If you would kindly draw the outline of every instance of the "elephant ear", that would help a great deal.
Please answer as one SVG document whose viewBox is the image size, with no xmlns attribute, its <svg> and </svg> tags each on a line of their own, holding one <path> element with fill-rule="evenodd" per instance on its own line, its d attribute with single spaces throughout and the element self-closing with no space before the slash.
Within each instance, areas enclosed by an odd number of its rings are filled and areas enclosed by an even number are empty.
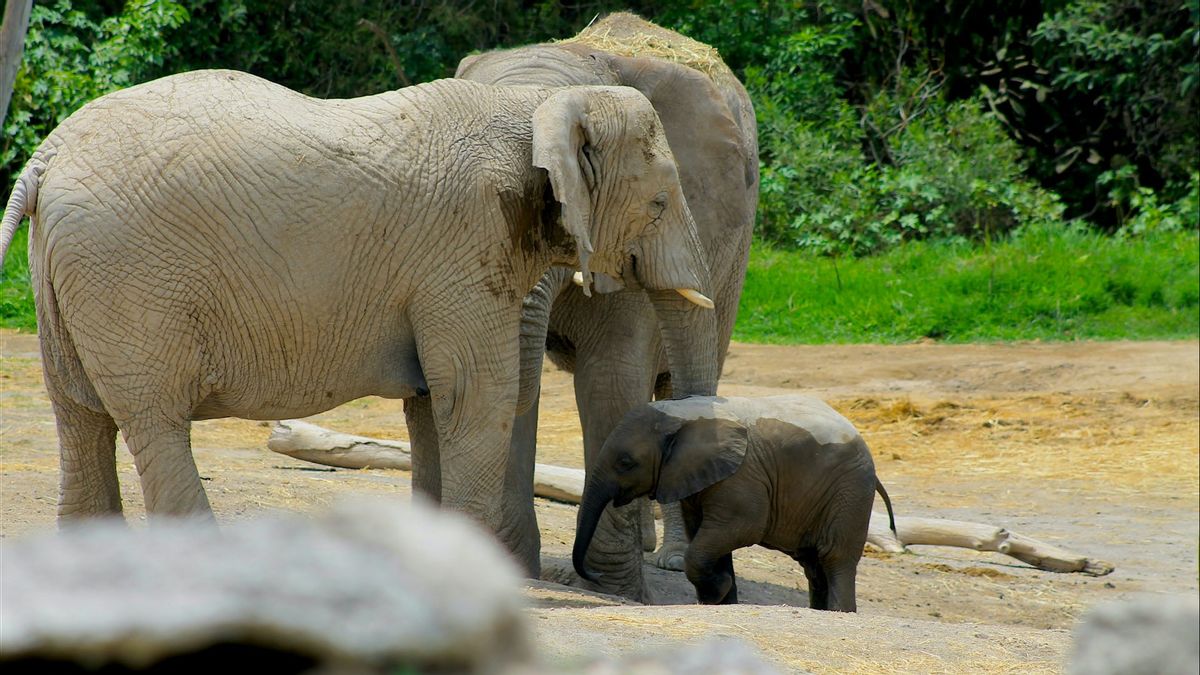
<svg viewBox="0 0 1200 675">
<path fill-rule="evenodd" d="M 483 54 L 479 53 L 480 54 L 471 54 L 466 56 L 461 59 L 457 67 L 454 77 L 462 79 L 467 71 Z"/>
<path fill-rule="evenodd" d="M 753 111 L 742 109 L 750 103 L 737 79 L 722 68 L 714 76 L 722 80 L 722 88 L 706 74 L 688 66 L 658 58 L 611 55 L 597 52 L 598 58 L 602 55 L 620 84 L 638 89 L 652 104 L 660 118 L 677 163 L 690 168 L 692 173 L 709 177 L 739 178 L 743 191 L 757 180 L 758 165 L 756 132 Z M 718 194 L 713 197 L 717 202 L 730 200 L 730 195 Z M 704 190 L 693 190 L 691 194 L 704 194 Z M 735 166 L 739 173 L 731 171 Z"/>
<path fill-rule="evenodd" d="M 563 226 L 574 239 L 578 253 L 583 293 L 590 297 L 592 280 L 588 262 L 593 249 L 590 237 L 591 205 L 591 191 L 595 188 L 596 176 L 587 156 L 589 151 L 588 120 L 589 99 L 587 93 L 579 89 L 567 89 L 553 94 L 535 110 L 533 117 L 533 166 L 547 170 L 555 198 L 561 205 L 561 215 Z"/>
<path fill-rule="evenodd" d="M 675 502 L 692 495 L 734 474 L 744 461 L 748 443 L 748 431 L 743 425 L 735 421 L 724 419 L 699 418 L 685 422 L 675 434 L 667 441 L 654 498 L 661 503 Z"/>
</svg>

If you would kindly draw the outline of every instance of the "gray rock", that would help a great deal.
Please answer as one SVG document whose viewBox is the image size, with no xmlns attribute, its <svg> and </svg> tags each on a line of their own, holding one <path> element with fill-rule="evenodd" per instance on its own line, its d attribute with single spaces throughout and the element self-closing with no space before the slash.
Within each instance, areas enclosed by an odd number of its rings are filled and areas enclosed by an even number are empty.
<svg viewBox="0 0 1200 675">
<path fill-rule="evenodd" d="M 0 663 L 34 665 L 48 661 L 141 668 L 156 664 L 202 660 L 212 670 L 251 654 L 257 659 L 300 659 L 301 665 L 347 673 L 399 667 L 489 670 L 525 660 L 531 653 L 518 571 L 498 544 L 465 518 L 406 500 L 359 499 L 342 503 L 323 516 L 277 515 L 221 527 L 191 520 L 157 521 L 137 530 L 115 521 L 91 521 L 57 534 L 0 542 L 3 573 L 0 582 Z"/>
<path fill-rule="evenodd" d="M 1147 596 L 1132 601 L 1104 604 L 1092 609 L 1075 631 L 1073 651 L 1068 672 L 1072 675 L 1188 675 L 1200 672 L 1200 601 L 1193 595 L 1189 597 L 1163 596 Z"/>
<path fill-rule="evenodd" d="M 742 640 L 727 637 L 710 639 L 695 645 L 682 645 L 673 648 L 656 650 L 615 660 L 596 662 L 586 669 L 587 675 L 777 675 L 781 672 L 774 666 L 765 661 L 754 647 Z"/>
</svg>

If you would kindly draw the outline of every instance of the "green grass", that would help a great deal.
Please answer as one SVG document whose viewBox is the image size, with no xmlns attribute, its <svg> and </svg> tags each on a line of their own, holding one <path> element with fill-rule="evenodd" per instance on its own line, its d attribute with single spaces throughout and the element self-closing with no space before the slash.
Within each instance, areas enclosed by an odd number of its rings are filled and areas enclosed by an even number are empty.
<svg viewBox="0 0 1200 675">
<path fill-rule="evenodd" d="M 17 328 L 31 332 L 36 330 L 36 323 L 32 290 L 29 280 L 29 268 L 27 258 L 28 222 L 18 228 L 0 269 L 0 327 Z"/>
<path fill-rule="evenodd" d="M 1158 234 L 1124 241 L 1073 228 L 1027 230 L 1019 237 L 987 247 L 913 242 L 873 258 L 835 260 L 804 253 L 777 251 L 757 243 L 752 252 L 734 338 L 741 341 L 779 343 L 897 343 L 929 338 L 951 342 L 1033 340 L 1196 338 L 1200 333 L 1200 240 L 1196 232 Z M 0 326 L 33 331 L 36 327 L 25 252 L 27 228 L 19 229 L 0 274 Z"/>
<path fill-rule="evenodd" d="M 913 242 L 876 257 L 836 260 L 804 253 L 779 251 L 757 244 L 753 248 L 734 338 L 742 341 L 776 343 L 898 343 L 928 338 L 951 342 L 1032 340 L 1196 338 L 1200 331 L 1200 243 L 1196 231 L 1158 234 L 1139 239 L 1119 240 L 1071 227 L 1029 229 L 1017 237 L 988 247 Z"/>
</svg>

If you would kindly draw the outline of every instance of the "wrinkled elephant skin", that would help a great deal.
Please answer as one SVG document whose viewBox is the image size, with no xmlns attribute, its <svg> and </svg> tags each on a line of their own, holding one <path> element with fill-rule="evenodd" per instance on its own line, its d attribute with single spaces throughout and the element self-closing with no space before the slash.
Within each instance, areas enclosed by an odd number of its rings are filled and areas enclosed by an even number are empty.
<svg viewBox="0 0 1200 675">
<path fill-rule="evenodd" d="M 0 227 L 0 248 L 6 249 L 23 212 L 31 215 L 30 261 L 47 387 L 55 410 L 61 447 L 60 520 L 122 510 L 114 459 L 114 435 L 119 428 L 134 456 L 149 513 L 211 513 L 190 449 L 190 420 L 229 416 L 266 420 L 311 415 L 367 394 L 405 399 L 418 488 L 500 532 L 505 465 L 518 395 L 519 337 L 522 299 L 553 264 L 620 278 L 681 299 L 675 288 L 705 292 L 711 281 L 661 123 L 644 95 L 627 87 L 515 88 L 448 79 L 359 99 L 325 101 L 307 97 L 243 72 L 199 71 L 153 81 L 97 99 L 64 121 L 42 144 L 23 172 Z"/>
<path fill-rule="evenodd" d="M 680 501 L 689 539 L 684 568 L 702 604 L 735 604 L 738 598 L 731 553 L 736 549 L 757 544 L 786 553 L 802 565 L 808 580 L 812 608 L 856 612 L 855 576 L 868 531 L 874 494 L 877 488 L 891 512 L 890 502 L 877 479 L 869 449 L 850 422 L 816 398 L 797 395 L 754 399 L 701 397 L 644 404 L 631 411 L 609 437 L 587 477 L 572 560 L 578 573 L 586 579 L 595 575 L 586 565 L 586 554 L 602 512 L 608 504 L 619 505 L 647 495 L 665 504 Z"/>
<path fill-rule="evenodd" d="M 707 313 L 671 293 L 644 293 L 634 279 L 596 279 L 595 290 L 610 292 L 587 299 L 564 272 L 553 271 L 526 300 L 522 322 L 522 403 L 510 458 L 507 495 L 521 495 L 521 499 L 505 505 L 506 537 L 531 570 L 538 562 L 538 530 L 532 504 L 532 473 L 536 449 L 537 394 L 543 348 L 556 364 L 574 373 L 586 464 L 590 469 L 604 440 L 629 409 L 652 398 L 714 394 L 735 319 L 746 268 L 758 190 L 757 136 L 753 108 L 744 88 L 710 48 L 625 12 L 603 17 L 574 39 L 470 56 L 461 61 L 456 77 L 496 84 L 574 85 L 617 84 L 634 87 L 646 95 L 660 116 L 678 167 L 684 194 L 695 220 L 711 274 L 711 289 L 704 291 L 716 308 Z M 626 508 L 606 510 L 588 560 L 592 568 L 603 572 L 598 589 L 644 600 L 638 505 Z M 665 567 L 685 546 L 678 510 L 670 506 L 666 511 L 667 540 L 657 559 Z M 690 45 L 672 61 L 644 50 L 648 37 L 658 44 Z M 688 63 L 691 54 L 712 54 L 708 61 Z"/>
</svg>

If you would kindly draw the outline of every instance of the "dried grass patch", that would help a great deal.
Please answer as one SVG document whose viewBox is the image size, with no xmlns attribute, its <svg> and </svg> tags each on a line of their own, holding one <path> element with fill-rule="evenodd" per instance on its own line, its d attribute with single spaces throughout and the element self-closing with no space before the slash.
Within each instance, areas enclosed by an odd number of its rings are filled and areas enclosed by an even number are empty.
<svg viewBox="0 0 1200 675">
<path fill-rule="evenodd" d="M 574 37 L 562 40 L 557 44 L 581 44 L 621 56 L 652 56 L 690 67 L 704 73 L 713 79 L 730 72 L 715 48 L 646 21 L 631 13 L 619 12 L 607 16 L 587 27 Z"/>
<path fill-rule="evenodd" d="M 1096 396 L 1050 395 L 1007 398 L 992 397 L 954 401 L 927 401 L 906 397 L 894 400 L 868 401 L 857 399 L 831 402 L 859 427 L 877 459 L 897 461 L 884 469 L 923 476 L 932 474 L 1004 482 L 1044 479 L 1100 484 L 1103 491 L 1127 494 L 1145 492 L 1200 496 L 1200 401 L 1192 397 L 1159 399 L 1122 392 Z"/>
</svg>

